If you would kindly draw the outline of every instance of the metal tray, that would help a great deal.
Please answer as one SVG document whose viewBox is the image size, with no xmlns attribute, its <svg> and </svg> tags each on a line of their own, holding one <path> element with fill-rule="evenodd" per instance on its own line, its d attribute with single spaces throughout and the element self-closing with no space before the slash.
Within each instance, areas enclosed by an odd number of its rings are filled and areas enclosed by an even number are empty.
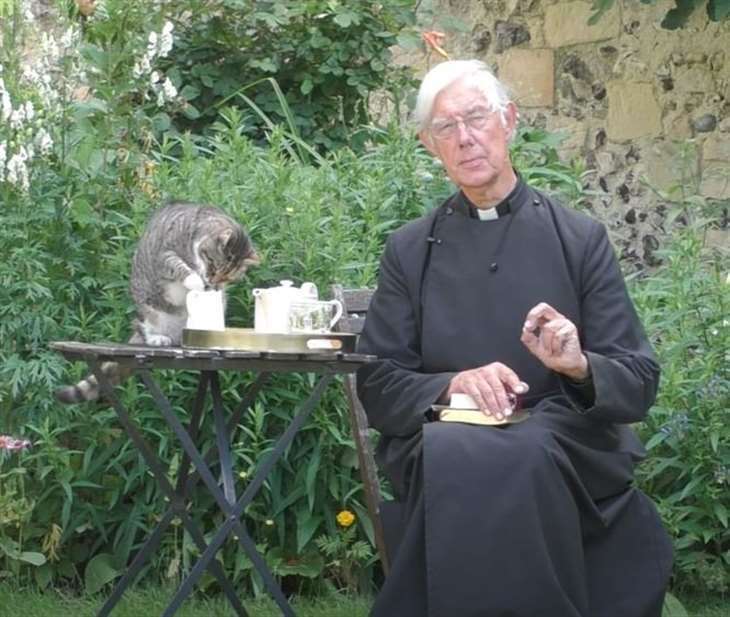
<svg viewBox="0 0 730 617">
<path fill-rule="evenodd" d="M 338 351 L 348 353 L 354 352 L 357 335 L 349 333 L 305 333 L 289 334 L 259 333 L 250 328 L 227 328 L 223 331 L 183 329 L 183 347 L 190 347 L 287 353 L 314 353 L 324 351 Z"/>
</svg>

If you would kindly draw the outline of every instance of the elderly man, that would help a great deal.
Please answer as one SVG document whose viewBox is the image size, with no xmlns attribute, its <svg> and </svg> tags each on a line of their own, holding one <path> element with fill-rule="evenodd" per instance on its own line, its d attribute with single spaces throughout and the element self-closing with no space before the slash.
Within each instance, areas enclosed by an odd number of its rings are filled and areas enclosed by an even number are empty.
<svg viewBox="0 0 730 617">
<path fill-rule="evenodd" d="M 633 467 L 644 451 L 628 424 L 642 419 L 654 401 L 660 370 L 631 302 L 604 227 L 587 216 L 563 207 L 524 183 L 511 165 L 508 144 L 515 130 L 518 112 L 495 77 L 478 61 L 448 61 L 437 66 L 422 80 L 416 110 L 420 141 L 441 163 L 460 190 L 434 211 L 391 234 L 382 257 L 379 279 L 359 348 L 380 358 L 358 372 L 359 394 L 371 423 L 382 434 L 376 456 L 404 507 L 401 534 L 388 577 L 372 611 L 377 617 L 659 617 L 671 565 L 671 545 L 651 502 L 633 484 Z M 527 421 L 495 426 L 439 421 L 431 405 L 448 402 L 453 394 L 470 395 L 483 413 L 497 421 L 511 419 L 515 393 L 531 412 Z"/>
</svg>

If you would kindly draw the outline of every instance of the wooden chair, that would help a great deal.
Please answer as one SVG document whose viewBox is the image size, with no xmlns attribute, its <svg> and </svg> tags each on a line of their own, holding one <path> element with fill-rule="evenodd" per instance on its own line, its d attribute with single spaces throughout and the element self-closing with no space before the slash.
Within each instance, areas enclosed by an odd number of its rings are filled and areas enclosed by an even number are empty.
<svg viewBox="0 0 730 617">
<path fill-rule="evenodd" d="M 377 470 L 373 455 L 367 416 L 357 396 L 356 377 L 349 374 L 343 377 L 349 406 L 351 427 L 356 447 L 361 476 L 364 487 L 367 508 L 372 522 L 376 545 L 385 576 L 389 575 L 389 562 L 381 514 L 381 494 Z M 337 331 L 361 334 L 366 315 L 374 290 L 369 288 L 365 289 L 344 289 L 339 285 L 332 285 L 332 296 L 341 302 L 343 307 L 343 315 L 336 327 Z"/>
</svg>

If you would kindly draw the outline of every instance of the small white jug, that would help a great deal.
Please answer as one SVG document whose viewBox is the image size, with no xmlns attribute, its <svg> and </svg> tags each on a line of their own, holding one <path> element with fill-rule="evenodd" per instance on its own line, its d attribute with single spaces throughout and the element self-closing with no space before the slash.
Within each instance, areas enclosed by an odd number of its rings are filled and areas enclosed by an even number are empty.
<svg viewBox="0 0 730 617">
<path fill-rule="evenodd" d="M 186 297 L 186 303 L 188 315 L 186 329 L 207 330 L 225 330 L 223 290 L 217 290 L 203 291 L 201 290 L 190 290 Z"/>
</svg>

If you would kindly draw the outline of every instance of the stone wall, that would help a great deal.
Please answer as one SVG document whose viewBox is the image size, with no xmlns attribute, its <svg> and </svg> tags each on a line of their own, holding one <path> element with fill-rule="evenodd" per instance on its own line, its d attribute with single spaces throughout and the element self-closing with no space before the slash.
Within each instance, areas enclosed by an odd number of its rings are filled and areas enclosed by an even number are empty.
<svg viewBox="0 0 730 617">
<path fill-rule="evenodd" d="M 703 196 L 719 200 L 730 200 L 730 21 L 717 23 L 709 21 L 703 8 L 697 10 L 686 27 L 675 31 L 662 30 L 659 23 L 673 2 L 660 0 L 655 6 L 632 0 L 620 1 L 593 26 L 586 24 L 591 13 L 590 1 L 538 0 L 437 0 L 441 12 L 457 18 L 470 26 L 470 32 L 449 32 L 443 45 L 452 58 L 479 58 L 488 63 L 511 90 L 521 112 L 522 122 L 567 134 L 562 153 L 565 158 L 580 157 L 593 172 L 587 178 L 588 188 L 596 193 L 591 202 L 594 213 L 608 225 L 623 257 L 639 268 L 658 264 L 655 250 L 666 230 L 669 207 L 657 191 L 669 191 L 683 179 L 696 183 Z M 438 59 L 433 55 L 414 60 L 421 70 Z M 729 243 L 726 231 L 715 232 L 715 243 Z"/>
</svg>

